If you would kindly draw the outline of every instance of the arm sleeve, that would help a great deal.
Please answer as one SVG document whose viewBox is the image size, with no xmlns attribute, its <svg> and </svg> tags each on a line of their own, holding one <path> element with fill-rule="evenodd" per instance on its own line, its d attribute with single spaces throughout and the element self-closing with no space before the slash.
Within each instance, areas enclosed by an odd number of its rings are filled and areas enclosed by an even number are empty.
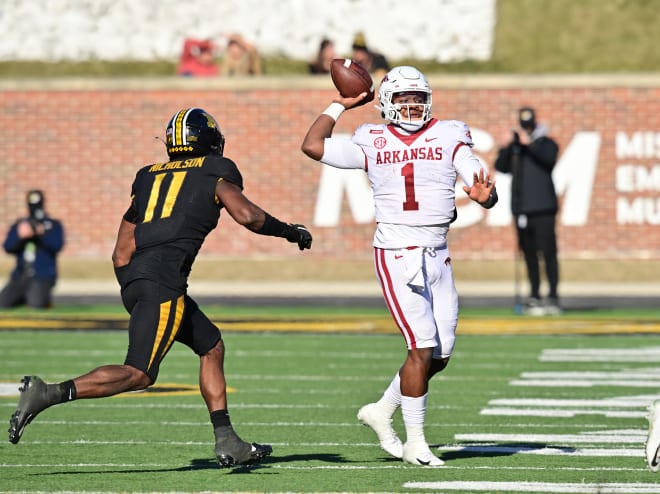
<svg viewBox="0 0 660 494">
<path fill-rule="evenodd" d="M 454 156 L 454 167 L 462 180 L 470 188 L 473 184 L 473 176 L 475 172 L 477 173 L 483 168 L 485 172 L 489 172 L 472 152 L 471 148 L 466 145 L 459 144 L 459 146 L 456 150 Z"/>
<path fill-rule="evenodd" d="M 365 169 L 366 157 L 361 147 L 349 139 L 341 138 L 332 138 L 325 138 L 324 147 L 324 152 L 320 161 L 325 164 L 338 168 L 349 169 Z"/>
</svg>

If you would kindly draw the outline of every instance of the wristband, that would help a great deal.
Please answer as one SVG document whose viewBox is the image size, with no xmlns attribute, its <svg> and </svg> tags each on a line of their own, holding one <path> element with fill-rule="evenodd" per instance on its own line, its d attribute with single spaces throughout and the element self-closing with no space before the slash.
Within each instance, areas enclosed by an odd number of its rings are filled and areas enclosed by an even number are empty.
<svg viewBox="0 0 660 494">
<path fill-rule="evenodd" d="M 333 102 L 321 113 L 324 115 L 326 115 L 333 119 L 336 122 L 341 114 L 345 111 L 345 107 L 339 103 Z"/>
<path fill-rule="evenodd" d="M 286 238 L 290 234 L 292 229 L 291 226 L 273 217 L 269 214 L 265 212 L 265 218 L 264 223 L 260 229 L 255 231 L 255 233 L 262 235 L 279 237 Z"/>
<path fill-rule="evenodd" d="M 486 209 L 490 209 L 498 202 L 498 198 L 497 193 L 494 189 L 489 196 L 488 200 L 484 203 L 480 204 Z"/>
</svg>

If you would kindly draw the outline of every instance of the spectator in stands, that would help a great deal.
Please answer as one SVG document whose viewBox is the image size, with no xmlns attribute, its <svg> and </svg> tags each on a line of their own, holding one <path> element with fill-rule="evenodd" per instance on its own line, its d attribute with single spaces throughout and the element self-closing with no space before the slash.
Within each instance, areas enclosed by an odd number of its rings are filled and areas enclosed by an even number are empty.
<svg viewBox="0 0 660 494">
<path fill-rule="evenodd" d="M 221 64 L 221 74 L 225 76 L 245 76 L 262 75 L 262 70 L 261 59 L 256 47 L 247 41 L 239 34 L 230 34 L 227 39 L 227 46 Z"/>
<path fill-rule="evenodd" d="M 352 48 L 352 59 L 360 64 L 371 73 L 375 80 L 379 81 L 390 69 L 389 63 L 384 55 L 373 51 L 367 46 L 365 37 L 362 32 L 357 32 L 354 38 Z"/>
<path fill-rule="evenodd" d="M 4 251 L 16 257 L 16 264 L 10 276 L 10 280 L 0 293 L 0 308 L 6 308 L 24 305 L 39 309 L 48 308 L 52 305 L 51 293 L 57 279 L 57 267 L 56 258 L 64 244 L 64 234 L 62 224 L 57 220 L 50 218 L 44 210 L 44 193 L 39 190 L 30 190 L 27 195 L 28 216 L 20 218 L 10 227 L 3 245 Z"/>
<path fill-rule="evenodd" d="M 217 46 L 210 39 L 202 40 L 189 38 L 185 40 L 177 72 L 178 75 L 196 77 L 210 77 L 219 75 L 219 67 L 216 62 Z"/>
<path fill-rule="evenodd" d="M 308 65 L 310 74 L 329 74 L 332 60 L 337 58 L 334 42 L 329 39 L 325 38 L 321 42 L 316 57 Z"/>
</svg>

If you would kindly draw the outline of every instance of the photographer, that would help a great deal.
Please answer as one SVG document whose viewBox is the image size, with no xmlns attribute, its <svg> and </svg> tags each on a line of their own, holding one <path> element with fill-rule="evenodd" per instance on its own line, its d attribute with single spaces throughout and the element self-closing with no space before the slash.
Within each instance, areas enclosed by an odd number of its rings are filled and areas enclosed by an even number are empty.
<svg viewBox="0 0 660 494">
<path fill-rule="evenodd" d="M 532 315 L 557 314 L 561 312 L 557 292 L 559 277 L 556 234 L 556 217 L 558 210 L 558 202 L 552 177 L 552 172 L 558 158 L 558 144 L 548 136 L 545 126 L 537 124 L 535 110 L 529 107 L 519 109 L 519 127 L 506 136 L 495 163 L 495 170 L 512 175 L 511 196 L 511 207 L 515 222 L 518 240 L 518 246 L 524 257 L 530 285 L 530 295 L 525 312 Z M 547 280 L 549 287 L 546 303 L 542 303 L 540 293 L 540 284 L 539 251 L 543 255 Z"/>
<path fill-rule="evenodd" d="M 49 217 L 44 210 L 44 196 L 41 190 L 32 190 L 27 193 L 28 218 L 19 218 L 10 228 L 3 245 L 6 252 L 16 257 L 16 265 L 10 276 L 10 280 L 0 293 L 0 308 L 14 307 L 25 304 L 33 308 L 47 308 L 51 306 L 51 293 L 57 278 L 57 267 L 56 258 L 64 243 L 64 235 L 63 228 L 60 222 Z"/>
</svg>

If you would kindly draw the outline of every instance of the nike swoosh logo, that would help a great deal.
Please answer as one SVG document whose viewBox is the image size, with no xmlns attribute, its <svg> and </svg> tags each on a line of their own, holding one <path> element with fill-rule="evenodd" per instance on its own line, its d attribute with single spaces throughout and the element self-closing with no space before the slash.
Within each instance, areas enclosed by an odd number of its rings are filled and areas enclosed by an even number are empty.
<svg viewBox="0 0 660 494">
<path fill-rule="evenodd" d="M 404 256 L 400 255 L 395 255 L 394 258 L 396 260 L 400 259 Z"/>
<path fill-rule="evenodd" d="M 426 466 L 430 465 L 430 460 L 428 461 L 423 461 L 418 458 L 416 458 L 416 459 L 420 465 L 426 465 Z"/>
<path fill-rule="evenodd" d="M 658 447 L 658 450 L 657 448 L 653 461 L 652 459 L 651 465 L 655 467 L 656 466 L 659 464 L 660 456 L 660 447 Z"/>
<path fill-rule="evenodd" d="M 435 137 L 431 138 L 425 138 L 425 142 L 429 142 L 434 140 L 437 138 Z"/>
</svg>

